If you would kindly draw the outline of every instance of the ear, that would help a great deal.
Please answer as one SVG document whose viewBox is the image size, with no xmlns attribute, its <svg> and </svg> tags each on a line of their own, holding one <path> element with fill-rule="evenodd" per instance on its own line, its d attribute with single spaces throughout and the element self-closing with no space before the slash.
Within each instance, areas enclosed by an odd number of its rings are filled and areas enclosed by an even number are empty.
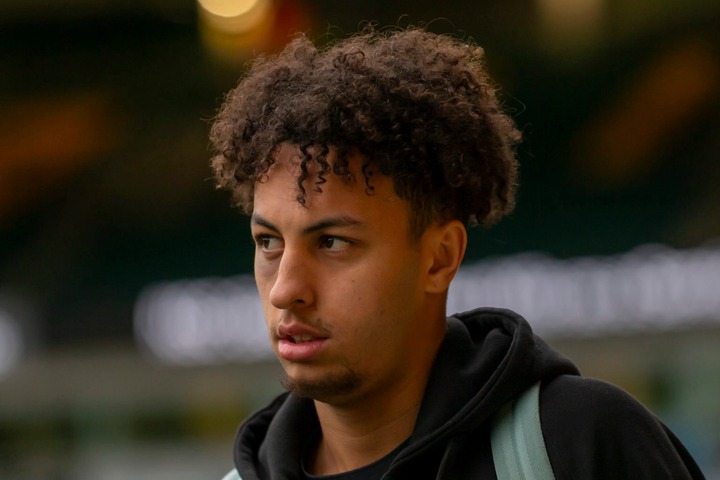
<svg viewBox="0 0 720 480">
<path fill-rule="evenodd" d="M 456 273 L 464 256 L 467 244 L 467 232 L 465 226 L 459 220 L 452 220 L 442 223 L 438 222 L 430 226 L 424 234 L 427 248 L 427 274 L 426 293 L 445 293 Z"/>
</svg>

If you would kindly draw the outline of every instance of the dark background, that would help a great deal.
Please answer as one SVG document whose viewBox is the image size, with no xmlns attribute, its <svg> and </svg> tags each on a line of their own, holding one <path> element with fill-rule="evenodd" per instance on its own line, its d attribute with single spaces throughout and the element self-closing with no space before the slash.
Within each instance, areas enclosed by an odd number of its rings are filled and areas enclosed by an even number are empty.
<svg viewBox="0 0 720 480">
<path fill-rule="evenodd" d="M 199 33 L 196 6 L 192 1 L 159 1 L 142 6 L 130 1 L 42 2 L 11 0 L 0 7 L 0 239 L 0 290 L 33 307 L 41 342 L 71 342 L 80 338 L 131 335 L 130 307 L 141 287 L 160 280 L 230 274 L 250 271 L 250 245 L 245 219 L 230 207 L 227 193 L 214 191 L 207 164 L 209 123 L 227 90 L 233 86 L 255 45 L 238 48 L 233 59 L 222 58 Z M 537 1 L 483 2 L 334 2 L 290 0 L 276 3 L 292 18 L 274 24 L 273 41 L 259 46 L 270 51 L 296 30 L 304 30 L 320 41 L 357 30 L 363 20 L 375 20 L 381 25 L 429 24 L 429 29 L 472 38 L 486 49 L 489 68 L 502 88 L 504 103 L 526 135 L 521 148 L 521 189 L 516 213 L 490 231 L 477 230 L 470 241 L 469 260 L 524 251 L 545 252 L 558 257 L 621 253 L 641 244 L 658 243 L 687 249 L 720 237 L 720 204 L 716 187 L 720 179 L 720 19 L 713 2 L 634 2 L 634 6 L 605 1 L 589 38 L 553 25 L 544 28 Z"/>
</svg>

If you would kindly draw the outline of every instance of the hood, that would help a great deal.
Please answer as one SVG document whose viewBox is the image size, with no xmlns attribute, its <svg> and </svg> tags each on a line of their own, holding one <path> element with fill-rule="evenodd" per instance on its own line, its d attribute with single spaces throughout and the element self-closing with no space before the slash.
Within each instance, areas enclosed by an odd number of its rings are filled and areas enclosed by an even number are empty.
<svg viewBox="0 0 720 480">
<path fill-rule="evenodd" d="M 528 388 L 539 381 L 546 381 L 564 374 L 578 375 L 579 371 L 569 359 L 551 348 L 540 338 L 534 335 L 530 326 L 521 316 L 509 310 L 492 308 L 481 308 L 449 317 L 446 337 L 440 350 L 433 369 L 409 446 L 398 459 L 420 451 L 429 444 L 443 441 L 450 437 L 470 432 L 493 416 L 502 406 L 516 398 Z"/>
<path fill-rule="evenodd" d="M 549 380 L 563 374 L 578 374 L 578 370 L 568 359 L 552 349 L 542 340 L 534 335 L 528 323 L 518 314 L 505 309 L 482 308 L 448 317 L 446 335 L 433 367 L 415 428 L 406 448 L 396 457 L 394 465 L 405 463 L 453 437 L 470 432 L 485 422 L 504 405 L 536 382 Z M 243 478 L 249 480 L 260 478 L 297 478 L 297 466 L 306 440 L 318 428 L 317 419 L 312 401 L 284 394 L 267 407 L 251 417 L 241 426 L 235 445 L 235 463 Z"/>
</svg>

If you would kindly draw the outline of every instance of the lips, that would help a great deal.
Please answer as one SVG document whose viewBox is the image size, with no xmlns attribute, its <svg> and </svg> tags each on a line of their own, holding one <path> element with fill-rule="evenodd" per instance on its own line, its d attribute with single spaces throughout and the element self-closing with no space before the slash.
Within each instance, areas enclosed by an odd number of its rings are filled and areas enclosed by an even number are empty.
<svg viewBox="0 0 720 480">
<path fill-rule="evenodd" d="M 292 323 L 288 325 L 280 324 L 277 331 L 278 337 L 278 353 L 279 357 L 287 361 L 296 362 L 306 362 L 312 360 L 321 350 L 328 338 L 327 336 L 299 324 Z"/>
</svg>

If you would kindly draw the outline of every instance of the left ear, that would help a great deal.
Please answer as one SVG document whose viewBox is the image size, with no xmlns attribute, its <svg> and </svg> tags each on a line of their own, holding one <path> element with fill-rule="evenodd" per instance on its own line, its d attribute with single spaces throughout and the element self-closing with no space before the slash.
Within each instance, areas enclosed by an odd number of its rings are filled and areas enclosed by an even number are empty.
<svg viewBox="0 0 720 480">
<path fill-rule="evenodd" d="M 424 232 L 428 258 L 426 293 L 442 293 L 446 292 L 459 267 L 464 256 L 467 244 L 467 234 L 465 226 L 458 219 L 445 222 L 438 222 L 432 225 Z"/>
</svg>

